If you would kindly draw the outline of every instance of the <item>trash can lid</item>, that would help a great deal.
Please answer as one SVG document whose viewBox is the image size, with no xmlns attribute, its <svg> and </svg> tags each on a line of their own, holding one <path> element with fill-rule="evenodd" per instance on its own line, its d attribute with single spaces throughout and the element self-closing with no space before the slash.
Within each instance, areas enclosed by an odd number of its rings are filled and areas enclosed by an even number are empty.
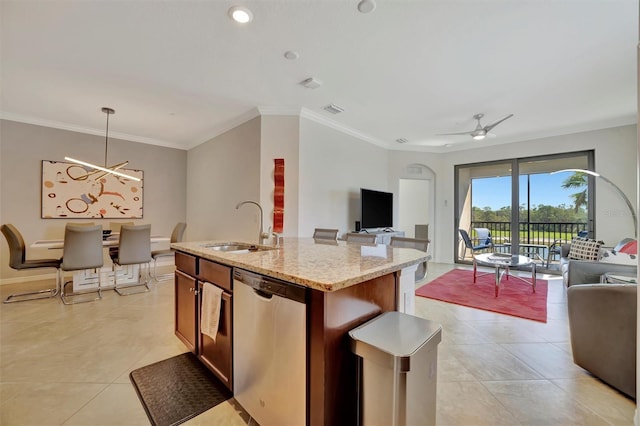
<svg viewBox="0 0 640 426">
<path fill-rule="evenodd" d="M 399 312 L 394 311 L 384 313 L 350 331 L 349 335 L 352 340 L 352 351 L 361 357 L 380 359 L 381 355 L 393 363 L 393 358 L 409 358 L 420 349 L 433 350 L 441 340 L 441 325 L 432 321 Z"/>
</svg>

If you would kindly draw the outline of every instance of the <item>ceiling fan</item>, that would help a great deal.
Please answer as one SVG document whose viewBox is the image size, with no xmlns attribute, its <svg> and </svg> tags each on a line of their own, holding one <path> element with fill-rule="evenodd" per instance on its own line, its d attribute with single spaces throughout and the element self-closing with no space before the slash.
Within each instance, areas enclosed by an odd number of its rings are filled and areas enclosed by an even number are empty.
<svg viewBox="0 0 640 426">
<path fill-rule="evenodd" d="M 473 130 L 465 132 L 438 134 L 439 135 L 471 135 L 474 140 L 481 140 L 485 138 L 493 128 L 502 122 L 512 117 L 515 114 L 510 114 L 504 117 L 485 126 L 481 126 L 480 120 L 484 117 L 484 113 L 476 113 L 473 117 L 477 122 L 476 128 Z"/>
</svg>

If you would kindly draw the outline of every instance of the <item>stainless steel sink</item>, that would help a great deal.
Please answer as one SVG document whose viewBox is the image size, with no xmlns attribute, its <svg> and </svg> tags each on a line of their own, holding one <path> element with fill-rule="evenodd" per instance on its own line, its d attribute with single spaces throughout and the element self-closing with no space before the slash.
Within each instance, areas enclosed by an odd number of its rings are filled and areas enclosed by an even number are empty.
<svg viewBox="0 0 640 426">
<path fill-rule="evenodd" d="M 240 243 L 230 242 L 232 243 L 226 243 L 204 244 L 203 247 L 211 250 L 224 252 L 231 253 L 248 253 L 252 252 L 268 250 L 272 249 L 271 247 L 259 246 L 254 244 Z"/>
</svg>

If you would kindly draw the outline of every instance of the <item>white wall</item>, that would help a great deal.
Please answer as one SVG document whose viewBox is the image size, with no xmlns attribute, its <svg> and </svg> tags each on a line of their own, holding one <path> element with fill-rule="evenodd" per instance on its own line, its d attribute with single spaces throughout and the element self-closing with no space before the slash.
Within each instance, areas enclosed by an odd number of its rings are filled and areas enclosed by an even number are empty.
<svg viewBox="0 0 640 426">
<path fill-rule="evenodd" d="M 187 195 L 187 233 L 186 240 L 195 241 L 215 239 L 257 242 L 259 222 L 258 208 L 252 205 L 245 205 L 236 210 L 236 203 L 246 200 L 260 202 L 260 117 L 257 117 L 188 151 L 188 165 L 186 191 Z"/>
<path fill-rule="evenodd" d="M 377 190 L 390 191 L 388 176 L 388 151 L 328 127 L 306 118 L 300 118 L 299 208 L 299 237 L 311 237 L 315 228 L 338 228 L 341 234 L 355 230 L 355 221 L 360 219 L 360 187 Z"/>
<path fill-rule="evenodd" d="M 281 158 L 285 159 L 284 224 L 283 236 L 297 236 L 298 230 L 298 209 L 299 189 L 298 185 L 299 163 L 299 116 L 292 116 L 262 115 L 260 154 L 261 171 L 260 176 L 260 202 L 264 210 L 265 218 L 265 232 L 269 226 L 273 226 L 273 211 L 274 205 L 273 201 L 274 185 L 274 159 Z"/>
<path fill-rule="evenodd" d="M 0 223 L 13 223 L 19 229 L 28 247 L 34 240 L 63 238 L 66 219 L 41 219 L 41 160 L 64 161 L 65 155 L 100 163 L 104 161 L 104 137 L 5 120 L 0 120 Z M 114 164 L 126 160 L 130 161 L 127 168 L 144 170 L 143 218 L 132 220 L 137 224 L 152 224 L 152 234 L 169 236 L 177 222 L 185 221 L 186 215 L 186 179 L 187 151 L 109 138 L 109 163 Z M 14 271 L 8 267 L 8 249 L 4 238 L 0 237 L 0 272 L 3 283 L 24 279 L 30 275 L 52 274 L 54 270 Z M 42 258 L 61 257 L 61 251 L 38 250 L 27 247 L 28 258 Z M 115 219 L 91 219 L 107 229 L 111 221 L 123 221 Z"/>
</svg>

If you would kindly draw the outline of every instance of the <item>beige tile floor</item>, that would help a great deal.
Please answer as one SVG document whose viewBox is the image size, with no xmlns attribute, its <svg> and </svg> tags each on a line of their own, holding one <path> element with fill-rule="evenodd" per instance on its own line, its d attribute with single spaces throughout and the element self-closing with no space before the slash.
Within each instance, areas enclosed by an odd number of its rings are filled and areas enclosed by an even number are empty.
<svg viewBox="0 0 640 426">
<path fill-rule="evenodd" d="M 112 291 L 105 292 L 103 301 L 67 306 L 56 299 L 0 305 L 0 425 L 145 425 L 149 422 L 127 376 L 132 369 L 185 352 L 185 347 L 173 334 L 173 288 L 171 280 L 155 284 L 151 293 L 120 297 Z M 633 425 L 635 403 L 591 376 L 572 362 L 566 311 L 566 293 L 559 279 L 551 279 L 549 287 L 548 320 L 545 324 L 439 302 L 420 297 L 416 299 L 417 315 L 443 324 L 443 337 L 438 356 L 437 425 Z M 247 425 L 247 419 L 231 400 L 186 423 L 192 425 Z M 1 297 L 24 287 L 43 288 L 44 282 L 0 286 Z M 451 269 L 454 265 L 429 264 L 429 280 Z"/>
</svg>

